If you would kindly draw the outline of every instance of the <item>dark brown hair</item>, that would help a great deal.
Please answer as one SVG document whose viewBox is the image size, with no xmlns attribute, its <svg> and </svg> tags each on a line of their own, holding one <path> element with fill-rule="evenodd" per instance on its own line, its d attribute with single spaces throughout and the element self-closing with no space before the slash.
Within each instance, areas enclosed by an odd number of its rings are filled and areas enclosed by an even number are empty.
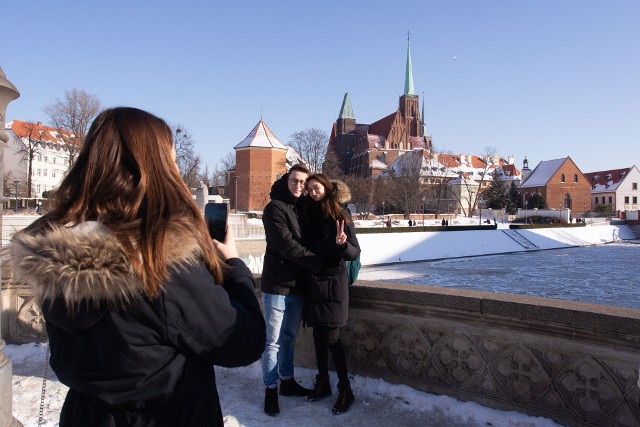
<svg viewBox="0 0 640 427">
<path fill-rule="evenodd" d="M 303 164 L 296 164 L 292 166 L 288 173 L 290 174 L 290 173 L 294 171 L 298 171 L 306 174 L 309 175 L 311 174 L 310 170 Z"/>
<path fill-rule="evenodd" d="M 325 189 L 325 197 L 319 202 L 322 210 L 323 216 L 328 219 L 344 221 L 349 220 L 348 216 L 343 211 L 338 200 L 338 195 L 337 193 L 338 189 L 336 183 L 332 182 L 327 176 L 321 173 L 317 173 L 309 176 L 307 179 L 307 184 L 313 180 L 319 182 Z"/>
<path fill-rule="evenodd" d="M 224 266 L 209 236 L 203 215 L 193 200 L 189 190 L 181 178 L 173 156 L 171 129 L 163 120 L 147 112 L 135 108 L 119 107 L 105 110 L 97 116 L 90 128 L 78 157 L 55 193 L 55 208 L 48 217 L 51 222 L 59 224 L 77 224 L 87 221 L 100 221 L 112 231 L 122 246 L 135 272 L 141 280 L 147 296 L 158 296 L 168 276 L 168 265 L 164 249 L 169 225 L 182 236 L 193 236 L 202 250 L 204 261 L 217 283 L 222 283 Z"/>
</svg>

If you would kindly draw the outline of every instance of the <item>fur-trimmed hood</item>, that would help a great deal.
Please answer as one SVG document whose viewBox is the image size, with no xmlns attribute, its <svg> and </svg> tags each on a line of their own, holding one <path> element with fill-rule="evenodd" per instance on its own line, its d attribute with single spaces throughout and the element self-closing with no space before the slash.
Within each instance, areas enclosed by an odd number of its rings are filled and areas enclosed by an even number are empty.
<svg viewBox="0 0 640 427">
<path fill-rule="evenodd" d="M 143 288 L 119 242 L 106 226 L 97 222 L 86 222 L 73 227 L 55 226 L 44 234 L 33 235 L 23 232 L 14 237 L 9 248 L 14 282 L 28 285 L 32 288 L 40 305 L 47 302 L 64 301 L 65 311 L 71 312 L 91 310 L 100 307 L 126 306 L 134 299 L 143 295 Z M 194 263 L 200 256 L 201 251 L 195 239 L 182 236 L 170 230 L 167 236 L 166 248 L 170 265 Z"/>
<path fill-rule="evenodd" d="M 336 199 L 340 205 L 345 206 L 351 199 L 351 192 L 348 186 L 343 182 L 339 180 L 332 180 L 331 182 L 335 185 L 336 189 Z"/>
</svg>

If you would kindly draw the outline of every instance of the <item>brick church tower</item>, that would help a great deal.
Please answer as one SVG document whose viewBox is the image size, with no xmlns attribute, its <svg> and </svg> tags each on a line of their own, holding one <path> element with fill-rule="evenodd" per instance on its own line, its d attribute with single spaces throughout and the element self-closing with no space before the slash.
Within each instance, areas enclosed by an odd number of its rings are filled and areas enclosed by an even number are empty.
<svg viewBox="0 0 640 427">
<path fill-rule="evenodd" d="M 230 208 L 239 211 L 262 211 L 269 201 L 269 195 L 272 183 L 286 172 L 286 156 L 288 149 L 285 145 L 281 143 L 261 119 L 245 139 L 234 147 L 236 154 L 236 167 L 230 177 Z"/>
<path fill-rule="evenodd" d="M 431 150 L 432 144 L 431 138 L 427 133 L 424 117 L 424 99 L 421 114 L 419 107 L 419 97 L 415 93 L 414 88 L 410 44 L 407 39 L 407 54 L 404 91 L 400 97 L 397 110 L 389 115 L 370 124 L 357 123 L 348 93 L 344 97 L 339 116 L 332 128 L 327 153 L 332 154 L 341 173 L 364 177 L 376 177 L 391 165 L 401 154 L 421 149 L 425 151 Z"/>
</svg>

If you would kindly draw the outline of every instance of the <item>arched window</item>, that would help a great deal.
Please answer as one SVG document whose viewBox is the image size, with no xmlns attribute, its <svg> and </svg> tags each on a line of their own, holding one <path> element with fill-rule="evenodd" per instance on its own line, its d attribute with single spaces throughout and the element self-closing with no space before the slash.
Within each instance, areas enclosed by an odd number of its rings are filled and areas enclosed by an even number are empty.
<svg viewBox="0 0 640 427">
<path fill-rule="evenodd" d="M 565 183 L 565 175 L 563 174 L 561 174 L 561 183 Z"/>
<path fill-rule="evenodd" d="M 566 194 L 564 197 L 564 208 L 567 209 L 571 209 L 572 207 L 572 201 L 571 196 L 570 194 Z"/>
<path fill-rule="evenodd" d="M 576 174 L 574 174 L 574 183 L 578 183 L 578 175 Z"/>
</svg>

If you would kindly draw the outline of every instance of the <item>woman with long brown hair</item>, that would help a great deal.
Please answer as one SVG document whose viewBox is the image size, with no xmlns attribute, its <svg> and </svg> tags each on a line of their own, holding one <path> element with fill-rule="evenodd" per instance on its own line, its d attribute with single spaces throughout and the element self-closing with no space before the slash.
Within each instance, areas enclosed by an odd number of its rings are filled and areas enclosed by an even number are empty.
<svg viewBox="0 0 640 427">
<path fill-rule="evenodd" d="M 306 247 L 324 260 L 323 269 L 318 273 L 309 272 L 307 282 L 306 305 L 304 317 L 306 323 L 312 326 L 318 372 L 313 391 L 306 397 L 310 401 L 315 401 L 331 395 L 328 366 L 328 357 L 330 351 L 338 378 L 338 397 L 331 411 L 337 415 L 347 411 L 354 400 L 347 369 L 345 348 L 340 338 L 340 329 L 347 324 L 349 297 L 347 273 L 344 260 L 354 260 L 360 255 L 360 249 L 355 233 L 353 222 L 343 207 L 350 200 L 350 189 L 341 181 L 331 181 L 326 175 L 319 173 L 308 177 L 306 187 L 308 196 L 304 203 L 303 242 Z"/>
<path fill-rule="evenodd" d="M 79 155 L 56 192 L 53 210 L 14 238 L 10 247 L 15 281 L 31 285 L 45 317 L 51 352 L 50 364 L 61 382 L 70 387 L 60 417 L 60 426 L 182 426 L 223 425 L 213 364 L 230 367 L 250 364 L 259 358 L 264 347 L 265 333 L 264 321 L 255 295 L 252 275 L 238 256 L 230 228 L 224 243 L 211 240 L 201 212 L 181 178 L 176 164 L 170 128 L 164 121 L 142 110 L 121 107 L 105 110 L 93 122 Z"/>
</svg>

